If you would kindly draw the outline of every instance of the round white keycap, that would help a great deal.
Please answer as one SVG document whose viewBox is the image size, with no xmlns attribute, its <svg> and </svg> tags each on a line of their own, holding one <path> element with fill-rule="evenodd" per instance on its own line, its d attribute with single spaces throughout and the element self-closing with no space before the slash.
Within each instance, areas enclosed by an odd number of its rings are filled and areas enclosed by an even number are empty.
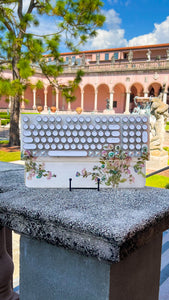
<svg viewBox="0 0 169 300">
<path fill-rule="evenodd" d="M 46 124 L 44 124 L 43 127 L 44 130 L 47 130 L 48 129 L 48 125 Z"/>
<path fill-rule="evenodd" d="M 56 127 L 57 130 L 60 130 L 61 129 L 61 125 L 59 124 L 57 124 Z"/>
<path fill-rule="evenodd" d="M 141 132 L 139 131 L 137 131 L 136 134 L 136 136 L 141 136 Z"/>
<path fill-rule="evenodd" d="M 130 130 L 134 130 L 135 126 L 132 124 L 129 126 Z"/>
<path fill-rule="evenodd" d="M 89 149 L 89 145 L 87 144 L 85 144 L 84 147 L 85 150 L 88 150 Z"/>
<path fill-rule="evenodd" d="M 43 145 L 42 144 L 38 144 L 38 147 L 40 150 L 43 149 Z"/>
<path fill-rule="evenodd" d="M 35 137 L 34 140 L 37 144 L 38 143 L 40 142 L 40 138 L 39 137 Z"/>
<path fill-rule="evenodd" d="M 128 129 L 128 125 L 123 125 L 123 129 L 126 130 Z"/>
<path fill-rule="evenodd" d="M 56 131 L 53 131 L 53 135 L 56 136 L 58 135 L 58 131 L 54 130 Z"/>
<path fill-rule="evenodd" d="M 58 146 L 57 146 L 59 150 L 62 150 L 63 149 L 63 145 L 62 144 L 58 144 Z"/>
<path fill-rule="evenodd" d="M 67 131 L 66 132 L 66 136 L 69 136 L 67 137 L 71 136 L 71 131 L 69 130 Z"/>
<path fill-rule="evenodd" d="M 39 122 L 43 119 L 39 116 L 37 118 L 36 116 L 36 121 Z"/>
<path fill-rule="evenodd" d="M 34 130 L 33 133 L 34 136 L 37 136 L 38 135 L 38 131 L 36 130 Z"/>
<path fill-rule="evenodd" d="M 55 128 L 54 124 L 50 124 L 49 128 L 51 129 L 49 130 L 53 130 Z"/>
<path fill-rule="evenodd" d="M 91 136 L 91 132 L 90 131 L 86 131 L 86 136 L 89 136 L 87 137 Z"/>
<path fill-rule="evenodd" d="M 55 119 L 52 115 L 49 119 L 50 122 L 54 122 L 55 120 Z"/>
<path fill-rule="evenodd" d="M 130 146 L 129 144 L 129 149 L 132 150 L 134 150 L 134 145 L 132 143 Z"/>
<path fill-rule="evenodd" d="M 75 127 L 76 130 L 80 130 L 81 128 L 81 127 L 78 123 Z"/>
<path fill-rule="evenodd" d="M 145 124 L 143 125 L 142 126 L 143 130 L 147 130 L 147 128 L 148 128 L 146 124 Z"/>
<path fill-rule="evenodd" d="M 64 147 L 65 150 L 68 150 L 70 148 L 69 144 L 65 144 Z"/>
<path fill-rule="evenodd" d="M 49 144 L 45 144 L 45 148 L 46 150 L 50 149 L 50 145 Z"/>
<path fill-rule="evenodd" d="M 72 120 L 74 123 L 77 123 L 78 119 L 77 117 L 73 117 Z"/>
<path fill-rule="evenodd" d="M 74 130 L 74 125 L 70 124 L 69 127 L 70 130 Z"/>
<path fill-rule="evenodd" d="M 62 129 L 59 133 L 60 136 L 64 136 L 64 131 Z"/>
<path fill-rule="evenodd" d="M 57 117 L 56 120 L 56 122 L 59 122 L 57 123 L 61 122 L 61 117 Z"/>
<path fill-rule="evenodd" d="M 101 126 L 98 124 L 96 124 L 95 128 L 96 130 L 100 130 Z"/>
<path fill-rule="evenodd" d="M 35 125 L 33 124 L 31 124 L 30 127 L 31 130 L 34 130 L 35 129 Z"/>
<path fill-rule="evenodd" d="M 67 117 L 66 120 L 67 123 L 70 123 L 71 122 L 71 118 L 69 117 Z"/>
<path fill-rule="evenodd" d="M 107 129 L 107 125 L 103 124 L 102 127 L 103 130 L 106 130 Z"/>
<path fill-rule="evenodd" d="M 129 134 L 130 136 L 134 136 L 135 132 L 134 134 L 134 131 L 130 131 Z"/>
<path fill-rule="evenodd" d="M 55 150 L 56 149 L 56 145 L 54 144 L 52 144 L 51 147 L 52 150 Z"/>
<path fill-rule="evenodd" d="M 103 138 L 100 138 L 100 141 L 103 145 L 105 142 L 105 138 L 101 137 Z"/>
<path fill-rule="evenodd" d="M 128 122 L 128 118 L 126 117 L 125 117 L 121 120 L 125 123 Z"/>
<path fill-rule="evenodd" d="M 51 136 L 51 131 L 48 130 L 46 133 L 47 136 Z"/>
<path fill-rule="evenodd" d="M 90 131 L 91 130 L 95 129 L 94 128 L 94 127 L 91 123 L 89 126 Z"/>
<path fill-rule="evenodd" d="M 26 115 L 23 119 L 24 122 L 28 122 L 29 119 Z"/>
<path fill-rule="evenodd" d="M 96 137 L 97 136 L 97 132 L 95 131 L 93 131 L 92 134 L 92 136 Z"/>
<path fill-rule="evenodd" d="M 95 122 L 98 123 L 100 122 L 100 118 L 98 117 L 96 117 Z"/>
<path fill-rule="evenodd" d="M 49 137 L 48 140 L 49 143 L 52 143 L 53 142 L 53 138 L 51 137 Z"/>
<path fill-rule="evenodd" d="M 141 149 L 141 145 L 140 144 L 136 144 L 136 149 L 139 150 Z"/>
<path fill-rule="evenodd" d="M 126 144 L 124 144 L 123 147 L 124 150 L 127 150 L 128 149 L 128 145 Z"/>
<path fill-rule="evenodd" d="M 26 131 L 28 129 L 28 125 L 26 124 L 25 123 L 23 127 Z"/>
<path fill-rule="evenodd" d="M 129 141 L 130 143 L 134 143 L 135 139 L 134 138 L 130 138 Z"/>
<path fill-rule="evenodd" d="M 114 120 L 113 117 L 109 117 L 109 121 L 111 124 Z"/>
<path fill-rule="evenodd" d="M 120 118 L 119 117 L 115 117 L 115 122 L 118 122 L 116 123 L 120 122 Z"/>
<path fill-rule="evenodd" d="M 82 127 L 83 130 L 87 130 L 87 125 L 85 124 L 83 124 Z"/>
<path fill-rule="evenodd" d="M 102 122 L 105 123 L 107 122 L 107 118 L 106 117 L 102 117 Z"/>
<path fill-rule="evenodd" d="M 91 144 L 90 148 L 93 150 L 96 148 L 95 144 Z"/>
<path fill-rule="evenodd" d="M 86 121 L 88 124 L 91 120 L 91 118 L 90 117 L 86 117 Z"/>
<path fill-rule="evenodd" d="M 41 140 L 42 143 L 45 143 L 46 141 L 46 137 L 42 137 Z"/>
<path fill-rule="evenodd" d="M 71 144 L 71 149 L 74 150 L 76 149 L 76 145 L 75 144 Z"/>
<path fill-rule="evenodd" d="M 70 145 L 73 141 L 72 137 L 69 137 L 68 139 L 68 143 L 70 143 Z"/>
<path fill-rule="evenodd" d="M 83 136 L 80 140 L 82 144 L 83 142 L 83 145 L 86 141 L 86 140 Z"/>
<path fill-rule="evenodd" d="M 82 131 L 79 131 L 79 136 L 82 136 L 80 137 L 84 136 L 84 131 L 80 130 Z"/>
<path fill-rule="evenodd" d="M 128 136 L 128 132 L 126 131 L 124 131 L 123 134 L 123 136 Z"/>
<path fill-rule="evenodd" d="M 123 138 L 123 143 L 128 143 L 128 138 Z"/>
<path fill-rule="evenodd" d="M 62 128 L 63 130 L 67 130 L 68 128 L 69 127 L 65 124 L 63 124 Z"/>
<path fill-rule="evenodd" d="M 80 151 L 83 147 L 81 144 L 78 144 L 77 147 Z"/>
<path fill-rule="evenodd" d="M 104 131 L 99 131 L 98 135 L 101 137 L 104 135 L 103 132 Z"/>
<path fill-rule="evenodd" d="M 137 143 L 140 143 L 141 142 L 141 138 L 137 137 L 136 140 Z"/>
<path fill-rule="evenodd" d="M 62 137 L 61 140 L 62 143 L 65 143 L 66 142 L 66 138 L 64 137 Z"/>
<path fill-rule="evenodd" d="M 131 123 L 135 122 L 135 118 L 134 117 L 131 117 L 129 118 L 130 122 L 133 122 Z"/>
<path fill-rule="evenodd" d="M 82 117 L 80 117 L 79 120 L 80 123 L 83 123 L 84 122 L 84 118 Z"/>
<path fill-rule="evenodd" d="M 42 126 L 39 124 L 37 124 L 36 127 L 36 129 L 41 130 Z"/>
<path fill-rule="evenodd" d="M 79 143 L 79 138 L 77 137 L 73 139 L 75 140 L 74 141 L 76 144 Z"/>
<path fill-rule="evenodd" d="M 95 144 L 96 143 L 100 142 L 99 141 L 99 140 L 96 136 L 94 139 Z"/>
<path fill-rule="evenodd" d="M 142 129 L 141 128 L 141 125 L 137 125 L 136 128 L 138 130 Z"/>
<path fill-rule="evenodd" d="M 97 149 L 100 150 L 101 150 L 103 146 L 101 144 L 97 144 Z"/>
<path fill-rule="evenodd" d="M 48 121 L 48 117 L 44 116 L 46 117 L 43 117 L 43 121 L 46 122 Z"/>
<path fill-rule="evenodd" d="M 92 143 L 92 138 L 88 137 L 90 138 L 87 138 L 87 142 L 90 143 Z"/>
<path fill-rule="evenodd" d="M 57 137 L 54 139 L 55 143 L 57 143 L 61 140 Z"/>
<path fill-rule="evenodd" d="M 75 129 L 72 133 L 72 134 L 75 138 L 77 135 L 77 131 Z"/>
<path fill-rule="evenodd" d="M 140 117 L 136 117 L 136 122 L 139 123 L 141 122 L 141 118 Z"/>
<path fill-rule="evenodd" d="M 106 137 L 110 136 L 110 132 L 109 131 L 105 131 L 105 135 Z"/>
</svg>

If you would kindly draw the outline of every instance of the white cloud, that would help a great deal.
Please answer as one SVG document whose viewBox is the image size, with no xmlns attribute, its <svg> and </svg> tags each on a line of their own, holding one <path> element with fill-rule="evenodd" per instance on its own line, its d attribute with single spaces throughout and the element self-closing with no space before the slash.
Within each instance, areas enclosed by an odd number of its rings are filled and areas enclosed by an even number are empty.
<svg viewBox="0 0 169 300">
<path fill-rule="evenodd" d="M 168 16 L 165 21 L 159 24 L 155 23 L 153 32 L 133 38 L 134 39 L 129 40 L 128 44 L 129 46 L 144 45 L 158 44 L 165 43 L 169 42 L 169 16 Z"/>
</svg>

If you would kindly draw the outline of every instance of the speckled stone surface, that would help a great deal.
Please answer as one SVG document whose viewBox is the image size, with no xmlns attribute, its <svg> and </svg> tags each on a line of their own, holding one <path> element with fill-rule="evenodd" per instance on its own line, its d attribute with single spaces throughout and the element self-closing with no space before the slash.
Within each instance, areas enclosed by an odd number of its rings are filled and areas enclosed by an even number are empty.
<svg viewBox="0 0 169 300">
<path fill-rule="evenodd" d="M 152 188 L 136 189 L 102 190 L 99 192 L 95 190 L 74 190 L 70 193 L 68 189 L 30 189 L 24 186 L 24 170 L 8 171 L 0 172 L 0 225 L 8 227 L 18 232 L 40 240 L 44 240 L 49 243 L 73 250 L 87 256 L 93 256 L 111 262 L 118 262 L 138 248 L 148 242 L 157 234 L 169 228 L 169 190 Z"/>
</svg>

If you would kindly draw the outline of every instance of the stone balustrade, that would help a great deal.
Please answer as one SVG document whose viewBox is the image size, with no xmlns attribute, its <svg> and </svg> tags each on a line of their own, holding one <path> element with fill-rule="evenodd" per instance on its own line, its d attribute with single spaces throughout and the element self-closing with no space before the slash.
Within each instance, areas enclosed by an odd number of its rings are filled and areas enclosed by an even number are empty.
<svg viewBox="0 0 169 300">
<path fill-rule="evenodd" d="M 0 226 L 5 226 L 21 234 L 21 245 L 20 254 L 21 258 L 20 283 L 20 300 L 43 300 L 47 299 L 72 300 L 76 299 L 85 300 L 120 300 L 157 300 L 159 287 L 161 251 L 162 232 L 169 228 L 169 190 L 153 188 L 105 190 L 101 188 L 101 192 L 90 190 L 74 190 L 70 193 L 68 189 L 30 189 L 24 186 L 24 174 L 23 170 L 0 172 Z M 0 247 L 4 247 L 1 242 Z M 0 281 L 4 280 L 0 276 Z"/>
</svg>

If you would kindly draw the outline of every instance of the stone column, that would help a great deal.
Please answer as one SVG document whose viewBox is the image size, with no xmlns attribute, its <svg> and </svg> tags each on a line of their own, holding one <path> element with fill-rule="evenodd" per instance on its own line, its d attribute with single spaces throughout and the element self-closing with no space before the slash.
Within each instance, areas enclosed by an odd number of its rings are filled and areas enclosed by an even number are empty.
<svg viewBox="0 0 169 300">
<path fill-rule="evenodd" d="M 24 100 L 24 93 L 23 91 L 22 96 L 21 109 L 25 109 L 25 104 L 23 98 Z"/>
<path fill-rule="evenodd" d="M 164 92 L 163 97 L 163 101 L 166 105 L 167 101 L 167 92 Z"/>
<path fill-rule="evenodd" d="M 47 103 L 47 89 L 45 86 L 44 91 L 44 97 L 45 95 L 44 100 L 44 109 L 46 112 L 48 108 Z"/>
<path fill-rule="evenodd" d="M 148 92 L 146 92 L 148 91 L 144 92 L 144 96 L 145 98 L 148 97 Z"/>
<path fill-rule="evenodd" d="M 98 91 L 96 87 L 95 91 L 95 95 L 94 104 L 94 111 L 97 112 L 97 99 Z"/>
<path fill-rule="evenodd" d="M 6 300 L 10 299 L 11 300 L 19 300 L 19 295 L 13 292 L 12 288 L 12 284 L 11 280 L 14 268 L 13 263 L 11 258 L 7 252 L 6 245 L 6 232 L 4 227 L 2 228 L 0 228 L 0 299 Z"/>
<path fill-rule="evenodd" d="M 84 90 L 82 88 L 81 93 L 81 106 L 83 112 L 84 109 Z"/>
<path fill-rule="evenodd" d="M 114 91 L 111 91 L 110 94 L 110 108 L 111 112 L 115 113 L 115 110 L 113 108 L 113 101 Z"/>
<path fill-rule="evenodd" d="M 36 89 L 33 89 L 33 108 L 35 111 L 36 107 Z"/>
<path fill-rule="evenodd" d="M 56 88 L 55 90 L 56 94 L 56 110 L 59 110 L 59 92 Z"/>
<path fill-rule="evenodd" d="M 69 100 L 68 105 L 68 111 L 71 111 L 71 102 Z"/>
<path fill-rule="evenodd" d="M 130 113 L 129 109 L 130 105 L 130 92 L 127 92 L 126 95 L 126 99 L 125 112 L 123 113 L 128 114 Z"/>
</svg>

